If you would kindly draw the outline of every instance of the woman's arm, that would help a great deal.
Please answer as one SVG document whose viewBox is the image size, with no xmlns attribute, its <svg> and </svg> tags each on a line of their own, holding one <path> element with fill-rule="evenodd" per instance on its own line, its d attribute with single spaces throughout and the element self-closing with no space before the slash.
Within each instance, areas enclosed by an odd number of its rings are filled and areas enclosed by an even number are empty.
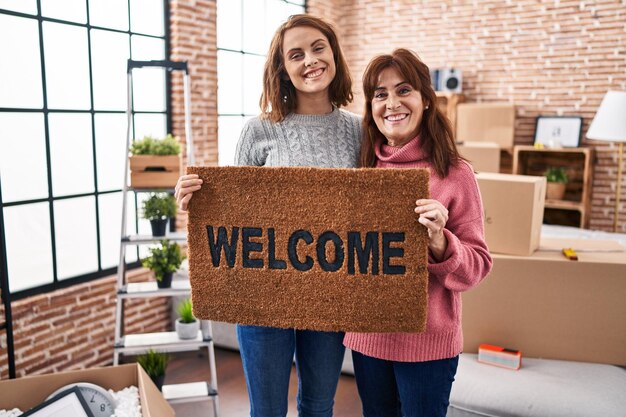
<svg viewBox="0 0 626 417">
<path fill-rule="evenodd" d="M 443 205 L 435 210 L 440 213 L 433 221 L 438 225 L 440 232 L 440 241 L 445 240 L 445 249 L 440 245 L 433 250 L 433 244 L 429 245 L 430 250 L 428 270 L 446 288 L 453 291 L 464 291 L 477 286 L 492 268 L 492 260 L 484 238 L 484 214 L 478 185 L 472 170 L 467 164 L 462 164 L 442 184 L 449 196 L 446 202 L 447 210 Z M 440 226 L 445 218 L 444 227 Z"/>
</svg>

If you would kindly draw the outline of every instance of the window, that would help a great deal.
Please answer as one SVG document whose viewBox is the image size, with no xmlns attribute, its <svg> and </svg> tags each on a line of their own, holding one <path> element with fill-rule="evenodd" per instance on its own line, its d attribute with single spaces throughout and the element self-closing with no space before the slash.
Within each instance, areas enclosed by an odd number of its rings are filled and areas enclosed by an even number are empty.
<svg viewBox="0 0 626 417">
<path fill-rule="evenodd" d="M 1 230 L 6 243 L 6 259 L 10 290 L 19 297 L 56 288 L 71 283 L 112 273 L 118 264 L 126 132 L 126 59 L 147 60 L 165 59 L 168 41 L 166 32 L 167 0 L 0 0 L 0 56 L 7 58 L 0 61 L 0 202 L 2 207 Z M 165 71 L 149 68 L 133 71 L 134 102 L 133 135 L 138 138 L 147 135 L 164 136 L 167 131 L 169 113 Z M 131 216 L 137 226 L 133 197 L 129 198 Z M 128 253 L 127 262 L 137 262 L 138 253 Z"/>
<path fill-rule="evenodd" d="M 218 0 L 217 5 L 218 91 L 218 152 L 220 165 L 232 165 L 238 139 L 245 120 L 260 113 L 259 102 L 262 90 L 262 81 L 263 67 L 270 42 L 277 28 L 291 15 L 305 12 L 304 0 L 298 1 L 268 0 Z"/>
</svg>

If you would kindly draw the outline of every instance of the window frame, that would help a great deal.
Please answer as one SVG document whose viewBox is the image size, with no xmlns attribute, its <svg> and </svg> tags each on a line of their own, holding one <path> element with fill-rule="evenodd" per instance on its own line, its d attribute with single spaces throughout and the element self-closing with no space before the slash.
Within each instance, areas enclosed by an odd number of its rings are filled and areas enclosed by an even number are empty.
<svg viewBox="0 0 626 417">
<path fill-rule="evenodd" d="M 114 274 L 116 273 L 118 266 L 103 269 L 101 241 L 99 196 L 123 192 L 122 188 L 103 191 L 98 190 L 96 127 L 95 119 L 97 114 L 126 114 L 126 110 L 94 110 L 94 76 L 92 64 L 92 49 L 91 30 L 95 29 L 128 35 L 129 54 L 132 58 L 132 35 L 164 40 L 164 58 L 169 61 L 171 36 L 170 23 L 170 6 L 168 0 L 163 0 L 163 20 L 164 28 L 163 37 L 132 31 L 131 0 L 126 0 L 128 11 L 128 29 L 123 30 L 93 25 L 90 24 L 90 15 L 89 0 L 85 0 L 86 14 L 86 23 L 81 23 L 42 16 L 41 2 L 37 0 L 37 15 L 0 8 L 0 15 L 5 15 L 35 20 L 37 21 L 42 84 L 42 108 L 22 108 L 0 107 L 0 113 L 27 113 L 42 114 L 44 121 L 44 132 L 48 197 L 41 198 L 4 202 L 2 196 L 2 179 L 0 175 L 0 227 L 2 243 L 0 247 L 0 271 L 9 281 L 7 245 L 11 242 L 6 242 L 4 209 L 8 207 L 23 206 L 31 204 L 47 203 L 50 222 L 50 240 L 52 252 L 52 282 L 9 293 L 12 300 L 16 300 L 53 291 Z M 88 110 L 64 109 L 49 109 L 46 87 L 43 22 L 59 23 L 87 29 L 87 56 L 89 72 L 90 106 Z M 89 114 L 91 122 L 91 141 L 93 164 L 93 192 L 58 196 L 53 196 L 51 157 L 51 147 L 49 127 L 49 115 L 54 113 L 77 114 Z M 97 271 L 58 280 L 57 249 L 55 230 L 54 203 L 58 201 L 93 196 L 95 207 L 95 217 L 97 260 Z M 133 122 L 135 115 L 151 114 L 164 115 L 167 133 L 171 131 L 173 125 L 172 118 L 172 97 L 171 74 L 165 70 L 165 111 L 132 111 Z M 136 247 L 137 261 L 126 263 L 126 268 L 136 268 L 140 266 L 139 255 L 139 247 Z M 135 216 L 134 228 L 138 230 L 139 216 Z M 135 208 L 137 206 L 137 193 L 134 193 Z M 133 123 L 133 136 L 137 124 Z M 9 294 L 8 288 L 2 290 Z"/>
<path fill-rule="evenodd" d="M 263 54 L 246 51 L 244 47 L 244 33 L 245 29 L 244 20 L 244 13 L 241 13 L 240 19 L 241 27 L 241 49 L 236 49 L 220 47 L 216 41 L 216 57 L 219 56 L 220 51 L 237 54 L 240 54 L 241 58 L 241 66 L 242 70 L 241 75 L 241 98 L 240 113 L 223 113 L 219 111 L 219 102 L 217 107 L 218 139 L 219 142 L 220 117 L 237 117 L 241 122 L 242 127 L 246 120 L 247 119 L 256 116 L 260 114 L 260 109 L 254 114 L 246 113 L 245 110 L 245 74 L 243 63 L 246 55 L 258 57 L 266 57 L 267 51 Z M 301 3 L 288 0 L 273 0 L 276 1 L 295 6 L 299 6 L 303 8 L 302 13 L 308 13 L 308 0 L 304 0 L 302 4 Z M 218 153 L 218 163 L 221 167 L 225 163 L 220 159 L 219 150 Z M 239 0 L 241 9 L 243 12 L 244 4 L 244 0 Z M 218 73 L 217 81 L 219 87 L 219 75 Z M 219 11 L 217 11 L 217 19 L 219 19 Z M 272 31 L 276 30 L 278 28 L 274 28 Z M 219 69 L 219 64 L 217 66 Z"/>
</svg>

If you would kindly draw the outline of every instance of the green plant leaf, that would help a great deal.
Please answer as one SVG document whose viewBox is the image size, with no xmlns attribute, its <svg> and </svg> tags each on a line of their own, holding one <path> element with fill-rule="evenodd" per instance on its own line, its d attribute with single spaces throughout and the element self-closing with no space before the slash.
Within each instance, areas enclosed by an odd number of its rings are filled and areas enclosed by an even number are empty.
<svg viewBox="0 0 626 417">
<path fill-rule="evenodd" d="M 146 136 L 143 138 L 138 140 L 134 140 L 131 145 L 130 151 L 132 155 L 178 155 L 181 151 L 181 147 L 177 140 L 169 133 L 164 139 L 157 139 L 150 136 Z"/>
<path fill-rule="evenodd" d="M 149 248 L 150 256 L 142 260 L 142 265 L 147 268 L 153 271 L 157 280 L 161 281 L 166 273 L 176 272 L 180 266 L 182 262 L 186 257 L 181 251 L 179 245 L 174 242 L 170 242 L 167 240 L 160 240 L 160 246 Z"/>
<path fill-rule="evenodd" d="M 166 219 L 175 216 L 177 211 L 176 199 L 171 194 L 165 193 L 151 193 L 149 198 L 143 202 L 142 206 L 143 218 L 150 220 Z"/>
<path fill-rule="evenodd" d="M 137 361 L 151 378 L 155 378 L 164 375 L 168 364 L 170 359 L 169 355 L 165 353 L 155 351 L 151 349 L 144 354 L 138 356 Z"/>
<path fill-rule="evenodd" d="M 550 167 L 544 172 L 544 176 L 546 176 L 548 182 L 564 183 L 568 183 L 568 176 L 564 167 Z"/>
<path fill-rule="evenodd" d="M 181 323 L 192 323 L 196 321 L 196 319 L 193 313 L 192 303 L 190 299 L 185 299 L 178 305 L 177 310 Z"/>
</svg>

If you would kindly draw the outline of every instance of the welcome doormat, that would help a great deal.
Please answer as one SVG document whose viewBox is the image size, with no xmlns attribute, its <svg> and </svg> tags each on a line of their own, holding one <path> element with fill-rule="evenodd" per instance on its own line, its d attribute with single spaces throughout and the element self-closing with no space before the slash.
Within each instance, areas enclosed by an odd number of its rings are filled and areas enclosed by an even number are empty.
<svg viewBox="0 0 626 417">
<path fill-rule="evenodd" d="M 429 197 L 429 175 L 426 169 L 352 169 L 241 167 L 188 167 L 187 173 L 198 174 L 203 181 L 202 189 L 194 193 L 189 208 L 188 235 L 190 276 L 194 314 L 201 319 L 275 327 L 331 331 L 386 332 L 419 332 L 425 329 L 427 301 L 427 230 L 418 223 L 414 211 L 416 199 Z"/>
</svg>

